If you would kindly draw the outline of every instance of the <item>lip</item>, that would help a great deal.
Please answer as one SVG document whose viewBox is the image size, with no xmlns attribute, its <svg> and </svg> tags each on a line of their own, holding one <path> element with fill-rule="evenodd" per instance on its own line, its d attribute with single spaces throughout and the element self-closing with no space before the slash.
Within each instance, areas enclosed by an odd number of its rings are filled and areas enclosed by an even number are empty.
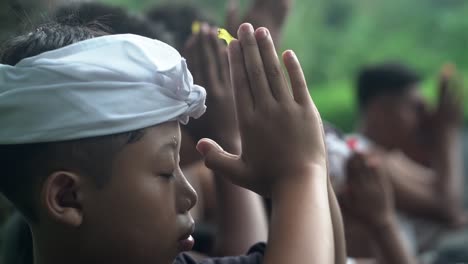
<svg viewBox="0 0 468 264">
<path fill-rule="evenodd" d="M 186 228 L 186 230 L 183 234 L 183 235 L 179 237 L 179 241 L 184 240 L 190 237 L 193 233 L 195 228 L 195 224 L 192 222 L 188 228 Z"/>
<path fill-rule="evenodd" d="M 183 252 L 184 251 L 191 251 L 194 246 L 195 241 L 191 235 L 194 231 L 195 227 L 194 223 L 192 223 L 185 233 L 179 238 L 178 243 L 179 251 Z"/>
</svg>

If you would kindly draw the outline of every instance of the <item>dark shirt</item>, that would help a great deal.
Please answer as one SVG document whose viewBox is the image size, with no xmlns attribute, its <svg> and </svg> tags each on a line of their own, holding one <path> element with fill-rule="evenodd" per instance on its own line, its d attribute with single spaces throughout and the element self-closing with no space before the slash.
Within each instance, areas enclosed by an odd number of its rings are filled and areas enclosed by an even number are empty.
<svg viewBox="0 0 468 264">
<path fill-rule="evenodd" d="M 185 253 L 180 254 L 175 260 L 173 264 L 258 264 L 262 263 L 264 252 L 266 247 L 265 243 L 258 243 L 250 249 L 246 256 L 242 256 L 230 257 L 216 258 L 212 258 L 206 259 L 198 263 Z"/>
</svg>

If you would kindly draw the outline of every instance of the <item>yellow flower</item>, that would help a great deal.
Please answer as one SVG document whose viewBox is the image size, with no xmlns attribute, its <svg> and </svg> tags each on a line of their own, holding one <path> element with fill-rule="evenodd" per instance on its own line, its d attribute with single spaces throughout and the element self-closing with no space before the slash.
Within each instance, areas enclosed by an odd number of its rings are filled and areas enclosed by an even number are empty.
<svg viewBox="0 0 468 264">
<path fill-rule="evenodd" d="M 201 27 L 201 23 L 198 21 L 194 21 L 192 24 L 192 34 L 198 34 L 200 31 Z"/>
<path fill-rule="evenodd" d="M 225 40 L 228 45 L 229 45 L 230 42 L 235 39 L 227 30 L 223 28 L 219 28 L 218 31 L 218 38 L 221 39 Z"/>
</svg>

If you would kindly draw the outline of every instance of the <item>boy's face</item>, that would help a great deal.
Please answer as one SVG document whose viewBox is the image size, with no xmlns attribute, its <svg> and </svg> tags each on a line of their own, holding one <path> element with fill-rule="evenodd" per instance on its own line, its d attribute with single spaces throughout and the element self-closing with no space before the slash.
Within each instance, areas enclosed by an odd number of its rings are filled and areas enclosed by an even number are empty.
<svg viewBox="0 0 468 264">
<path fill-rule="evenodd" d="M 125 146 L 116 156 L 113 165 L 113 174 L 108 183 L 101 189 L 90 189 L 83 198 L 83 224 L 80 226 L 83 238 L 80 242 L 89 254 L 96 254 L 103 257 L 107 263 L 172 263 L 175 256 L 181 251 L 190 250 L 193 245 L 188 238 L 194 227 L 194 222 L 189 212 L 196 202 L 197 197 L 195 192 L 183 175 L 179 166 L 179 151 L 181 139 L 179 124 L 175 122 L 169 122 L 147 129 L 143 138 L 136 142 Z"/>
</svg>

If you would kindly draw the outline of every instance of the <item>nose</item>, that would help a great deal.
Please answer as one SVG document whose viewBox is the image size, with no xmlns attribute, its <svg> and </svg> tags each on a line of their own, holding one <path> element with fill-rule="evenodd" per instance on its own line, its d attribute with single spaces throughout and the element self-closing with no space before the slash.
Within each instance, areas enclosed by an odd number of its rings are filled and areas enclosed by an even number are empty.
<svg viewBox="0 0 468 264">
<path fill-rule="evenodd" d="M 198 199 L 197 193 L 185 177 L 181 171 L 180 173 L 180 177 L 178 177 L 178 183 L 177 202 L 178 202 L 177 206 L 179 213 L 185 213 L 187 212 L 194 207 Z"/>
</svg>

